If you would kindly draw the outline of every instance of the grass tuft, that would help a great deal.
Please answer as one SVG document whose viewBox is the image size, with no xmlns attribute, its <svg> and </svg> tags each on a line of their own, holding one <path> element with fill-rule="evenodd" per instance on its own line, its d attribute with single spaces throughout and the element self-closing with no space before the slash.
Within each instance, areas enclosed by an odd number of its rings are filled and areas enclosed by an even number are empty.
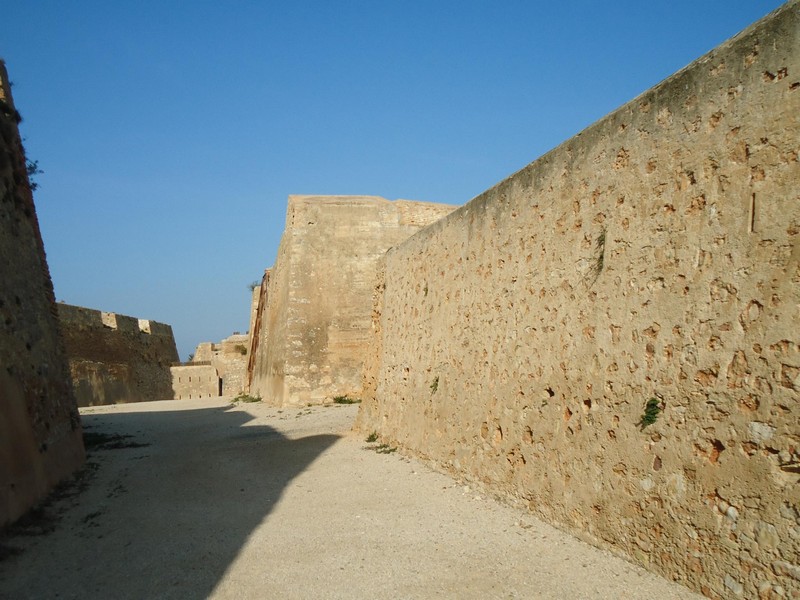
<svg viewBox="0 0 800 600">
<path fill-rule="evenodd" d="M 262 402 L 262 398 L 259 396 L 252 396 L 248 394 L 242 393 L 233 399 L 233 403 L 240 402 L 247 403 L 251 403 Z"/>
<path fill-rule="evenodd" d="M 357 404 L 361 402 L 361 399 L 351 398 L 346 395 L 341 396 L 337 396 L 333 398 L 333 403 L 338 404 Z"/>
</svg>

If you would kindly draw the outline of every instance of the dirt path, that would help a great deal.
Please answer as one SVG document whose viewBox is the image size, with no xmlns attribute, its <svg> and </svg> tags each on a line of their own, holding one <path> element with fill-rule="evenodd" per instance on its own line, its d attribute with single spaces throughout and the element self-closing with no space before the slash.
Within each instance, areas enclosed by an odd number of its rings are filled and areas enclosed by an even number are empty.
<svg viewBox="0 0 800 600">
<path fill-rule="evenodd" d="M 686 590 L 572 538 L 512 508 L 500 504 L 414 460 L 368 449 L 364 440 L 349 433 L 356 405 L 279 410 L 259 404 L 230 405 L 223 399 L 197 401 L 171 401 L 83 409 L 84 422 L 93 444 L 83 492 L 67 491 L 43 513 L 2 541 L 7 555 L 0 563 L 0 599 L 288 598 L 627 598 L 658 599 L 696 598 Z"/>
</svg>

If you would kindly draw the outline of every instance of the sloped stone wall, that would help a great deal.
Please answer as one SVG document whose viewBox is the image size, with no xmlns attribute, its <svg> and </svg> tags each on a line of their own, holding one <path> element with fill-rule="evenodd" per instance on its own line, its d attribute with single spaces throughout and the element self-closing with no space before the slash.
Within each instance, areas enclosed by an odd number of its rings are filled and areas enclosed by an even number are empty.
<svg viewBox="0 0 800 600">
<path fill-rule="evenodd" d="M 79 415 L 70 384 L 66 357 L 58 332 L 54 295 L 26 169 L 26 163 L 17 126 L 18 114 L 14 106 L 4 62 L 0 61 L 0 528 L 15 520 L 44 497 L 53 486 L 71 473 L 83 463 L 84 455 Z"/>
<path fill-rule="evenodd" d="M 260 354 L 259 350 L 262 339 L 265 340 L 269 337 L 269 332 L 263 327 L 264 311 L 268 303 L 267 298 L 271 269 L 266 269 L 259 285 L 253 291 L 252 297 L 250 327 L 248 331 L 248 358 L 245 376 L 245 391 L 249 393 L 254 379 L 255 369 L 257 359 Z"/>
<path fill-rule="evenodd" d="M 178 361 L 178 354 L 171 326 L 165 324 L 92 309 L 58 303 L 59 324 L 66 348 L 73 385 L 79 406 L 86 406 L 169 399 L 173 397 L 172 381 L 170 366 Z"/>
<path fill-rule="evenodd" d="M 800 35 L 798 2 L 794 1 L 386 254 L 376 285 L 373 356 L 368 358 L 359 426 L 528 507 L 540 517 L 715 598 L 800 596 L 800 179 Z"/>
<path fill-rule="evenodd" d="M 456 207 L 439 204 L 398 200 L 394 201 L 368 196 L 289 196 L 286 227 L 282 238 L 275 267 L 270 271 L 262 314 L 250 384 L 250 392 L 273 404 L 301 405 L 322 402 L 338 395 L 360 396 L 363 360 L 368 350 L 375 268 L 379 259 L 388 248 L 403 241 L 423 227 L 450 213 Z"/>
</svg>

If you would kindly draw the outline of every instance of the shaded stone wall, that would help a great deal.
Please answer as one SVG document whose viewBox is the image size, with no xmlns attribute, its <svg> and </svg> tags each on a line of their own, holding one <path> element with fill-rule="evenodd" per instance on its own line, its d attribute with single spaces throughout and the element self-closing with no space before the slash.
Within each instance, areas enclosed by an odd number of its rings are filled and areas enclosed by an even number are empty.
<svg viewBox="0 0 800 600">
<path fill-rule="evenodd" d="M 267 304 L 267 295 L 269 284 L 271 269 L 266 269 L 259 286 L 253 290 L 250 326 L 248 333 L 249 343 L 248 347 L 249 351 L 246 372 L 245 391 L 249 393 L 251 388 L 255 370 L 256 358 L 259 353 L 259 347 L 261 339 L 266 339 L 269 335 L 267 331 L 262 328 L 262 321 L 264 317 L 264 310 Z"/>
<path fill-rule="evenodd" d="M 368 359 L 360 426 L 522 504 L 542 518 L 715 598 L 800 596 L 800 245 L 800 146 L 800 32 L 797 1 L 792 2 L 411 239 L 388 252 L 376 287 L 374 356 Z M 649 399 L 654 424 L 642 422 Z"/>
<path fill-rule="evenodd" d="M 79 406 L 85 406 L 169 399 L 173 397 L 170 366 L 179 360 L 171 326 L 165 324 L 86 308 L 58 303 L 59 322 L 67 353 L 73 385 Z"/>
<path fill-rule="evenodd" d="M 297 405 L 322 402 L 338 395 L 360 395 L 363 360 L 368 351 L 372 291 L 377 261 L 388 248 L 403 241 L 420 229 L 452 211 L 455 207 L 440 204 L 404 201 L 393 201 L 371 196 L 289 196 L 286 226 L 275 265 L 270 273 L 265 306 L 261 317 L 258 343 L 249 393 L 260 395 L 265 401 L 278 405 Z"/>
<path fill-rule="evenodd" d="M 79 415 L 70 383 L 66 357 L 58 332 L 54 295 L 26 170 L 26 165 L 17 125 L 18 121 L 4 64 L 0 59 L 0 528 L 13 521 L 43 498 L 54 485 L 70 474 L 83 463 L 84 455 Z"/>
</svg>

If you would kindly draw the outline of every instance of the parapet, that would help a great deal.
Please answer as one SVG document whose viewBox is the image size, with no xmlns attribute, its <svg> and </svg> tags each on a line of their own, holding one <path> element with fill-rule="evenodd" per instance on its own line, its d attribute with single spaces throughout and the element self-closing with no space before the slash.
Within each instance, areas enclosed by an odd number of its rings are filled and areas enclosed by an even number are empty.
<svg viewBox="0 0 800 600">
<path fill-rule="evenodd" d="M 174 336 L 170 325 L 147 319 L 141 319 L 118 314 L 59 302 L 58 307 L 59 320 L 67 326 L 81 330 L 99 329 L 103 328 L 120 332 L 139 333 L 150 335 Z"/>
<path fill-rule="evenodd" d="M 169 367 L 178 357 L 172 329 L 169 325 L 148 319 L 142 319 L 94 309 L 60 303 L 57 306 L 61 332 L 67 351 L 73 385 L 80 406 L 164 399 L 172 398 L 171 377 Z"/>
<path fill-rule="evenodd" d="M 383 225 L 423 227 L 436 221 L 453 211 L 457 207 L 446 204 L 421 201 L 401 200 L 389 200 L 380 196 L 362 195 L 290 195 L 288 199 L 286 223 L 286 229 L 291 230 L 318 224 L 320 211 L 334 210 L 344 226 L 352 225 L 353 218 L 367 225 Z M 326 226 L 335 226 L 335 222 L 326 222 Z M 349 214 L 348 209 L 354 211 Z"/>
</svg>

